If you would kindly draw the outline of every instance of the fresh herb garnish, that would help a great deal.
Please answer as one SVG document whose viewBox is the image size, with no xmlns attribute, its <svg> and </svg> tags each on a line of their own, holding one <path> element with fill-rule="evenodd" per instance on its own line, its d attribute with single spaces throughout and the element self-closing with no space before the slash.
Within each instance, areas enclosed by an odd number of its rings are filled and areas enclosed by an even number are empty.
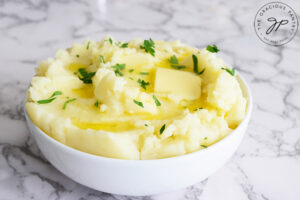
<svg viewBox="0 0 300 200">
<path fill-rule="evenodd" d="M 90 41 L 89 41 L 86 47 L 87 51 L 88 50 L 90 45 Z"/>
<path fill-rule="evenodd" d="M 195 109 L 194 111 L 200 110 L 204 108 L 202 107 Z"/>
<path fill-rule="evenodd" d="M 50 103 L 55 99 L 56 99 L 57 94 L 58 95 L 62 95 L 62 92 L 60 91 L 56 91 L 47 99 L 37 101 L 38 104 L 46 104 Z"/>
<path fill-rule="evenodd" d="M 193 69 L 196 74 L 200 75 L 204 73 L 205 69 L 205 68 L 199 72 L 198 71 L 198 59 L 196 55 L 194 54 L 192 54 L 193 64 Z"/>
<path fill-rule="evenodd" d="M 148 82 L 143 81 L 145 80 L 138 79 L 138 81 L 137 81 L 140 85 L 140 86 L 146 90 L 146 86 L 150 85 L 150 83 Z"/>
<path fill-rule="evenodd" d="M 122 48 L 127 48 L 128 47 L 128 43 L 124 43 L 119 47 Z"/>
<path fill-rule="evenodd" d="M 221 67 L 223 68 L 220 69 L 227 71 L 230 75 L 234 76 L 235 74 L 235 68 L 232 68 L 232 70 L 230 70 L 226 68 Z"/>
<path fill-rule="evenodd" d="M 140 48 L 145 50 L 145 52 L 149 53 L 153 56 L 155 56 L 155 45 L 154 41 L 150 38 L 149 40 L 144 40 L 144 45 L 142 46 L 141 44 Z"/>
<path fill-rule="evenodd" d="M 187 68 L 183 65 L 171 65 L 172 68 L 177 69 L 182 69 Z"/>
<path fill-rule="evenodd" d="M 135 69 L 130 69 L 129 71 L 131 74 L 134 70 Z"/>
<path fill-rule="evenodd" d="M 148 127 L 148 124 L 144 124 L 144 126 Z"/>
<path fill-rule="evenodd" d="M 164 124 L 160 129 L 160 135 L 164 132 L 166 124 Z"/>
<path fill-rule="evenodd" d="M 104 57 L 101 55 L 99 55 L 100 64 L 101 63 L 105 63 Z"/>
<path fill-rule="evenodd" d="M 92 77 L 97 73 L 95 72 L 87 72 L 86 69 L 82 68 L 79 68 L 78 71 L 80 74 L 80 76 L 78 76 L 80 80 L 84 82 L 86 84 L 92 84 Z"/>
<path fill-rule="evenodd" d="M 207 137 L 205 137 L 204 140 L 207 140 Z"/>
<path fill-rule="evenodd" d="M 143 103 L 134 99 L 133 98 L 133 102 L 139 106 L 143 108 L 144 108 Z"/>
<path fill-rule="evenodd" d="M 206 50 L 212 53 L 216 53 L 220 51 L 219 50 L 218 48 L 215 44 L 212 46 L 208 45 L 206 48 Z"/>
<path fill-rule="evenodd" d="M 168 60 L 171 65 L 172 68 L 176 69 L 180 69 L 187 68 L 183 65 L 178 65 L 178 60 L 176 56 L 174 55 L 172 56 L 168 59 Z"/>
<path fill-rule="evenodd" d="M 149 72 L 140 72 L 140 75 L 149 75 Z"/>
<path fill-rule="evenodd" d="M 65 110 L 67 106 L 67 104 L 76 100 L 76 98 L 73 98 L 68 100 L 64 103 L 63 108 L 63 110 Z"/>
<path fill-rule="evenodd" d="M 161 103 L 160 102 L 154 94 L 153 96 L 152 96 L 154 101 L 156 105 L 157 106 L 161 106 Z"/>
<path fill-rule="evenodd" d="M 168 61 L 172 64 L 178 64 L 178 60 L 176 56 L 174 55 L 170 57 Z"/>
<path fill-rule="evenodd" d="M 135 80 L 131 77 L 129 77 L 130 80 Z"/>
<path fill-rule="evenodd" d="M 123 76 L 123 73 L 120 71 L 125 69 L 125 64 L 117 64 L 111 67 L 115 69 L 114 71 L 116 75 Z"/>
<path fill-rule="evenodd" d="M 113 40 L 110 38 L 109 37 L 109 41 L 111 45 L 113 44 Z"/>
<path fill-rule="evenodd" d="M 209 146 L 203 145 L 199 145 L 202 147 L 207 148 Z"/>
<path fill-rule="evenodd" d="M 95 101 L 94 106 L 98 107 L 100 103 L 97 99 L 96 102 Z"/>
<path fill-rule="evenodd" d="M 76 57 L 79 58 L 81 56 L 77 54 Z"/>
</svg>

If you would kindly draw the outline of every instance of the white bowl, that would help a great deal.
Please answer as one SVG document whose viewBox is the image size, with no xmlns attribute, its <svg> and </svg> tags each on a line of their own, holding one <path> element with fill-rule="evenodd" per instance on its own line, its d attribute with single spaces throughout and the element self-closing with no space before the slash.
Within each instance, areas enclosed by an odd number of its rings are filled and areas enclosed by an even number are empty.
<svg viewBox="0 0 300 200">
<path fill-rule="evenodd" d="M 236 129 L 225 138 L 213 145 L 205 149 L 185 155 L 169 158 L 153 160 L 125 160 L 102 157 L 82 152 L 67 146 L 53 139 L 32 123 L 25 110 L 26 118 L 29 128 L 35 139 L 41 151 L 51 164 L 64 174 L 75 181 L 91 188 L 105 192 L 124 195 L 140 196 L 157 194 L 183 188 L 203 180 L 223 166 L 236 150 L 242 139 L 248 125 L 252 110 L 252 98 L 249 88 L 242 77 L 236 75 L 239 81 L 245 97 L 248 99 L 248 105 L 246 117 Z"/>
</svg>

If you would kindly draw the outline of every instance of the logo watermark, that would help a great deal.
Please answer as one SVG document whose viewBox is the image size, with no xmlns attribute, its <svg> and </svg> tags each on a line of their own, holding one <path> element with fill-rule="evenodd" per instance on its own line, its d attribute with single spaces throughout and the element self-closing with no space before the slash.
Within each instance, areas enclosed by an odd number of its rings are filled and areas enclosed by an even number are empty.
<svg viewBox="0 0 300 200">
<path fill-rule="evenodd" d="M 271 2 L 266 4 L 259 9 L 255 17 L 254 26 L 256 33 L 260 40 L 267 44 L 275 46 L 283 45 L 287 43 L 293 39 L 297 32 L 298 28 L 298 21 L 297 16 L 293 9 L 285 3 L 277 2 Z"/>
</svg>

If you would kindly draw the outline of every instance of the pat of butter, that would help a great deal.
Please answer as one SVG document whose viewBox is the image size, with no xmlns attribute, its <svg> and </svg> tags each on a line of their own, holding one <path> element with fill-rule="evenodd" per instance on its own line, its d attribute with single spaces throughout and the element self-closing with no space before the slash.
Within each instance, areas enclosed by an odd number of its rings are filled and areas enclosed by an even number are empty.
<svg viewBox="0 0 300 200">
<path fill-rule="evenodd" d="M 154 92 L 165 93 L 174 94 L 182 97 L 185 99 L 190 100 L 194 100 L 199 98 L 201 94 L 201 78 L 195 74 L 191 72 L 161 68 L 157 68 L 156 72 L 155 83 Z"/>
</svg>

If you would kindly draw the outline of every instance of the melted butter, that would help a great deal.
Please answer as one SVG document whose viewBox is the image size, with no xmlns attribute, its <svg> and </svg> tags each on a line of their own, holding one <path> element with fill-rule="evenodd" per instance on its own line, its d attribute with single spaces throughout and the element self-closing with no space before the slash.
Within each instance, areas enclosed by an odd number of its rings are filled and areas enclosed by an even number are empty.
<svg viewBox="0 0 300 200">
<path fill-rule="evenodd" d="M 136 129 L 136 128 L 133 124 L 126 121 L 127 122 L 110 122 L 94 123 L 86 122 L 73 119 L 71 120 L 72 124 L 76 126 L 81 129 L 86 129 L 101 130 L 114 132 L 127 131 Z"/>
<path fill-rule="evenodd" d="M 80 88 L 73 89 L 72 92 L 76 95 L 82 98 L 94 98 L 94 90 L 92 84 L 84 84 L 84 86 Z"/>
</svg>

